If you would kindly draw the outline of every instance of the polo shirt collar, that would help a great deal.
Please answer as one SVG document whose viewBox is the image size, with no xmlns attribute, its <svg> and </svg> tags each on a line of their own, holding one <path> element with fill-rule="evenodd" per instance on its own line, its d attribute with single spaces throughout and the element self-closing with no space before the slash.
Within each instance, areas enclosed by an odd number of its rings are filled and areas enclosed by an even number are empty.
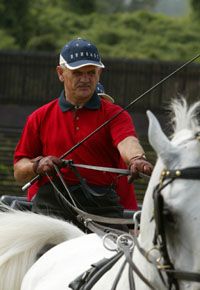
<svg viewBox="0 0 200 290">
<path fill-rule="evenodd" d="M 101 105 L 100 98 L 96 92 L 96 90 L 90 100 L 82 106 L 88 109 L 95 110 L 100 108 L 100 103 Z M 68 101 L 67 101 L 65 97 L 64 90 L 63 90 L 60 95 L 59 98 L 59 105 L 61 109 L 62 112 L 65 112 L 71 109 L 73 109 L 76 107 Z"/>
</svg>

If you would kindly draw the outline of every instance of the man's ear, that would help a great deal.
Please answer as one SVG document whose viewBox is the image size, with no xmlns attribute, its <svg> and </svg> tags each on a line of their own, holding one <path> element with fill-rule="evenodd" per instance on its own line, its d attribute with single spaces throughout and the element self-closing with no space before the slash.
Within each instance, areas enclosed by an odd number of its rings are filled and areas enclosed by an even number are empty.
<svg viewBox="0 0 200 290">
<path fill-rule="evenodd" d="M 62 82 L 64 82 L 63 74 L 63 70 L 61 66 L 57 66 L 56 69 L 58 76 L 59 80 Z"/>
</svg>

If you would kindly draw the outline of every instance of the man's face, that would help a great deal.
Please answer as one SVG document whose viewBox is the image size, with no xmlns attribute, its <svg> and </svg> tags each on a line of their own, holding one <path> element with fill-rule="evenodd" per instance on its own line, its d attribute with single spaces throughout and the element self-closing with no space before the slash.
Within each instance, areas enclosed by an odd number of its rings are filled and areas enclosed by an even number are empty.
<svg viewBox="0 0 200 290">
<path fill-rule="evenodd" d="M 69 100 L 76 103 L 78 101 L 79 103 L 83 102 L 83 103 L 90 99 L 94 92 L 96 88 L 96 85 L 99 81 L 101 70 L 100 68 L 90 65 L 92 66 L 86 66 L 78 69 L 72 70 L 71 70 L 67 68 L 62 69 L 61 73 L 63 78 L 65 91 Z"/>
</svg>

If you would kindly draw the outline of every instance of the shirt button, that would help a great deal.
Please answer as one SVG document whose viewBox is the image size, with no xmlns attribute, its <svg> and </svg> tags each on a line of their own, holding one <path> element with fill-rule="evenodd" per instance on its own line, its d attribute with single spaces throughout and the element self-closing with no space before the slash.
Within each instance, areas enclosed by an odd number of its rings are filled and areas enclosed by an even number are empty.
<svg viewBox="0 0 200 290">
<path fill-rule="evenodd" d="M 76 120 L 79 120 L 79 117 L 77 115 Z"/>
<path fill-rule="evenodd" d="M 79 130 L 79 127 L 76 127 L 76 130 Z"/>
</svg>

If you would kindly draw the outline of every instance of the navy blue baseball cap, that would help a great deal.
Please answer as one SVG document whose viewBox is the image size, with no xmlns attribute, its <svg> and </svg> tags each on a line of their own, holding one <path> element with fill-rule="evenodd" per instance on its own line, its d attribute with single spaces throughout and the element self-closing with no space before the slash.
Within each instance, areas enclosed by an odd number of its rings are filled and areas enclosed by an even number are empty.
<svg viewBox="0 0 200 290">
<path fill-rule="evenodd" d="M 102 62 L 101 61 L 100 55 L 95 45 L 90 42 L 87 40 L 81 38 L 77 38 L 77 39 L 71 41 L 64 46 L 61 51 L 60 55 L 60 59 L 59 63 L 64 66 L 72 70 L 80 68 L 89 65 L 93 65 L 101 68 L 105 68 Z"/>
</svg>

